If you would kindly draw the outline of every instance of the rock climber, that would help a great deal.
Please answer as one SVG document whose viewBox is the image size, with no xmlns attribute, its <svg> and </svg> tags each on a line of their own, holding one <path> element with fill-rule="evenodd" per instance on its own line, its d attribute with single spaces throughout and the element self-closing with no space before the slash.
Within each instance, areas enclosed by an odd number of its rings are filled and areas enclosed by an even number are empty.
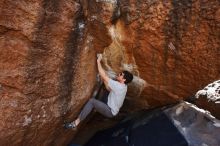
<svg viewBox="0 0 220 146">
<path fill-rule="evenodd" d="M 102 56 L 100 55 L 98 55 L 97 61 L 98 71 L 101 78 L 106 88 L 109 92 L 106 103 L 103 102 L 94 98 L 90 98 L 89 100 L 83 108 L 81 112 L 78 117 L 74 121 L 67 123 L 64 124 L 64 127 L 68 129 L 75 128 L 87 117 L 90 112 L 94 109 L 98 112 L 106 117 L 110 118 L 115 116 L 118 114 L 119 110 L 123 104 L 126 95 L 127 89 L 127 84 L 131 82 L 133 80 L 133 76 L 130 72 L 126 71 L 123 71 L 117 75 L 116 80 L 111 79 L 105 72 L 101 64 Z"/>
</svg>

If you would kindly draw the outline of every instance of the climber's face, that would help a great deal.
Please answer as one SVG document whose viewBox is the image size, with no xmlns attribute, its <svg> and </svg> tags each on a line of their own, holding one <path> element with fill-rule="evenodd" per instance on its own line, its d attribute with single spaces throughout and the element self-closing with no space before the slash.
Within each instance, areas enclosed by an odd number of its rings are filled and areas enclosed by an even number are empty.
<svg viewBox="0 0 220 146">
<path fill-rule="evenodd" d="M 122 71 L 121 74 L 120 72 L 116 78 L 118 82 L 119 80 L 120 83 L 124 83 L 125 79 L 124 78 L 124 73 Z"/>
</svg>

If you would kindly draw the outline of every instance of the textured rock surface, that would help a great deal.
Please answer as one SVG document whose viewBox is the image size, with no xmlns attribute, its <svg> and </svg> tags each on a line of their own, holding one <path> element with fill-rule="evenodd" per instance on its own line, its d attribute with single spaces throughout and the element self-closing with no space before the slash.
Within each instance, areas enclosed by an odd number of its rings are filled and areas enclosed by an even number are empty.
<svg viewBox="0 0 220 146">
<path fill-rule="evenodd" d="M 90 43 L 89 37 L 86 34 L 86 26 L 80 4 L 70 0 L 64 1 L 55 1 L 51 0 L 41 1 L 9 1 L 1 1 L 0 30 L 0 85 L 1 83 L 0 117 L 1 121 L 0 126 L 0 145 L 66 145 L 72 136 L 73 132 L 64 132 L 62 125 L 63 121 L 69 116 L 74 117 L 84 103 L 90 96 L 95 83 L 96 71 L 95 50 L 89 49 Z"/>
<path fill-rule="evenodd" d="M 143 108 L 149 108 L 175 102 L 184 98 L 194 95 L 196 91 L 211 82 L 219 78 L 220 67 L 219 54 L 220 14 L 219 1 L 215 0 L 209 1 L 194 0 L 190 1 L 177 1 L 141 0 L 137 1 L 131 0 L 122 0 L 118 2 L 111 0 L 101 0 L 91 1 L 87 0 L 73 1 L 36 0 L 22 1 L 6 0 L 8 1 L 0 1 L 0 105 L 0 145 L 64 145 L 68 143 L 75 131 L 64 131 L 61 126 L 62 120 L 75 118 L 83 105 L 90 96 L 95 85 L 96 71 L 95 52 L 103 52 L 105 68 L 113 75 L 124 69 L 130 70 L 136 75 L 134 81 L 129 88 L 127 108 L 125 110 L 132 110 Z"/>
<path fill-rule="evenodd" d="M 120 11 L 120 15 L 115 23 L 115 26 L 110 26 L 113 30 L 113 42 L 105 51 L 108 65 L 115 71 L 122 69 L 128 69 L 134 72 L 137 76 L 145 81 L 145 86 L 141 85 L 135 87 L 142 88 L 141 90 L 132 90 L 137 91 L 141 94 L 133 93 L 129 94 L 136 105 L 143 105 L 143 107 L 150 107 L 173 102 L 192 96 L 201 87 L 219 78 L 219 74 L 220 62 L 218 58 L 220 51 L 219 46 L 220 42 L 219 35 L 220 30 L 219 25 L 219 1 L 206 2 L 196 1 L 131 1 L 120 1 L 118 8 Z M 139 95 L 140 98 L 132 95 Z M 134 85 L 131 89 L 135 89 Z"/>
<path fill-rule="evenodd" d="M 195 102 L 198 106 L 208 110 L 210 112 L 217 118 L 220 119 L 220 80 L 211 83 L 201 90 L 199 90 L 196 94 L 196 96 L 197 100 Z"/>
<path fill-rule="evenodd" d="M 174 106 L 165 106 L 161 108 L 157 108 L 153 110 L 143 110 L 139 112 L 131 114 L 115 126 L 108 129 L 97 132 L 88 143 L 85 144 L 85 146 L 98 146 L 109 145 L 113 146 L 122 145 L 134 145 L 141 146 L 139 145 L 157 146 L 172 145 L 181 146 L 179 145 L 186 146 L 190 145 L 193 146 L 218 146 L 220 143 L 220 138 L 217 133 L 220 133 L 220 120 L 215 119 L 212 115 L 206 113 L 206 111 L 186 102 L 182 102 Z"/>
</svg>

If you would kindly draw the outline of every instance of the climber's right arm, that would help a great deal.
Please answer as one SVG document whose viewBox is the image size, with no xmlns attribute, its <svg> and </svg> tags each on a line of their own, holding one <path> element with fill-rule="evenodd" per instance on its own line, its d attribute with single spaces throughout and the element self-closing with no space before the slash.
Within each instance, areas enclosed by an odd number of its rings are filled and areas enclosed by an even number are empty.
<svg viewBox="0 0 220 146">
<path fill-rule="evenodd" d="M 109 92 L 111 90 L 108 85 L 108 83 L 110 79 L 106 73 L 105 72 L 103 68 L 102 69 L 101 61 L 102 57 L 100 55 L 97 60 L 98 71 L 102 79 L 103 80 L 106 87 Z"/>
</svg>

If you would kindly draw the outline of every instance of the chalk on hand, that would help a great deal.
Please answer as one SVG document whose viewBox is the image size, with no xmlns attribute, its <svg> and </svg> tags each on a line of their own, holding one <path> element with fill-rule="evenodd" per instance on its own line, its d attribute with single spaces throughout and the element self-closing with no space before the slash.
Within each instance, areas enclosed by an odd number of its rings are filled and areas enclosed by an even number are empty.
<svg viewBox="0 0 220 146">
<path fill-rule="evenodd" d="M 101 58 L 102 60 L 102 55 L 103 54 L 99 53 L 97 54 L 97 58 Z"/>
</svg>

